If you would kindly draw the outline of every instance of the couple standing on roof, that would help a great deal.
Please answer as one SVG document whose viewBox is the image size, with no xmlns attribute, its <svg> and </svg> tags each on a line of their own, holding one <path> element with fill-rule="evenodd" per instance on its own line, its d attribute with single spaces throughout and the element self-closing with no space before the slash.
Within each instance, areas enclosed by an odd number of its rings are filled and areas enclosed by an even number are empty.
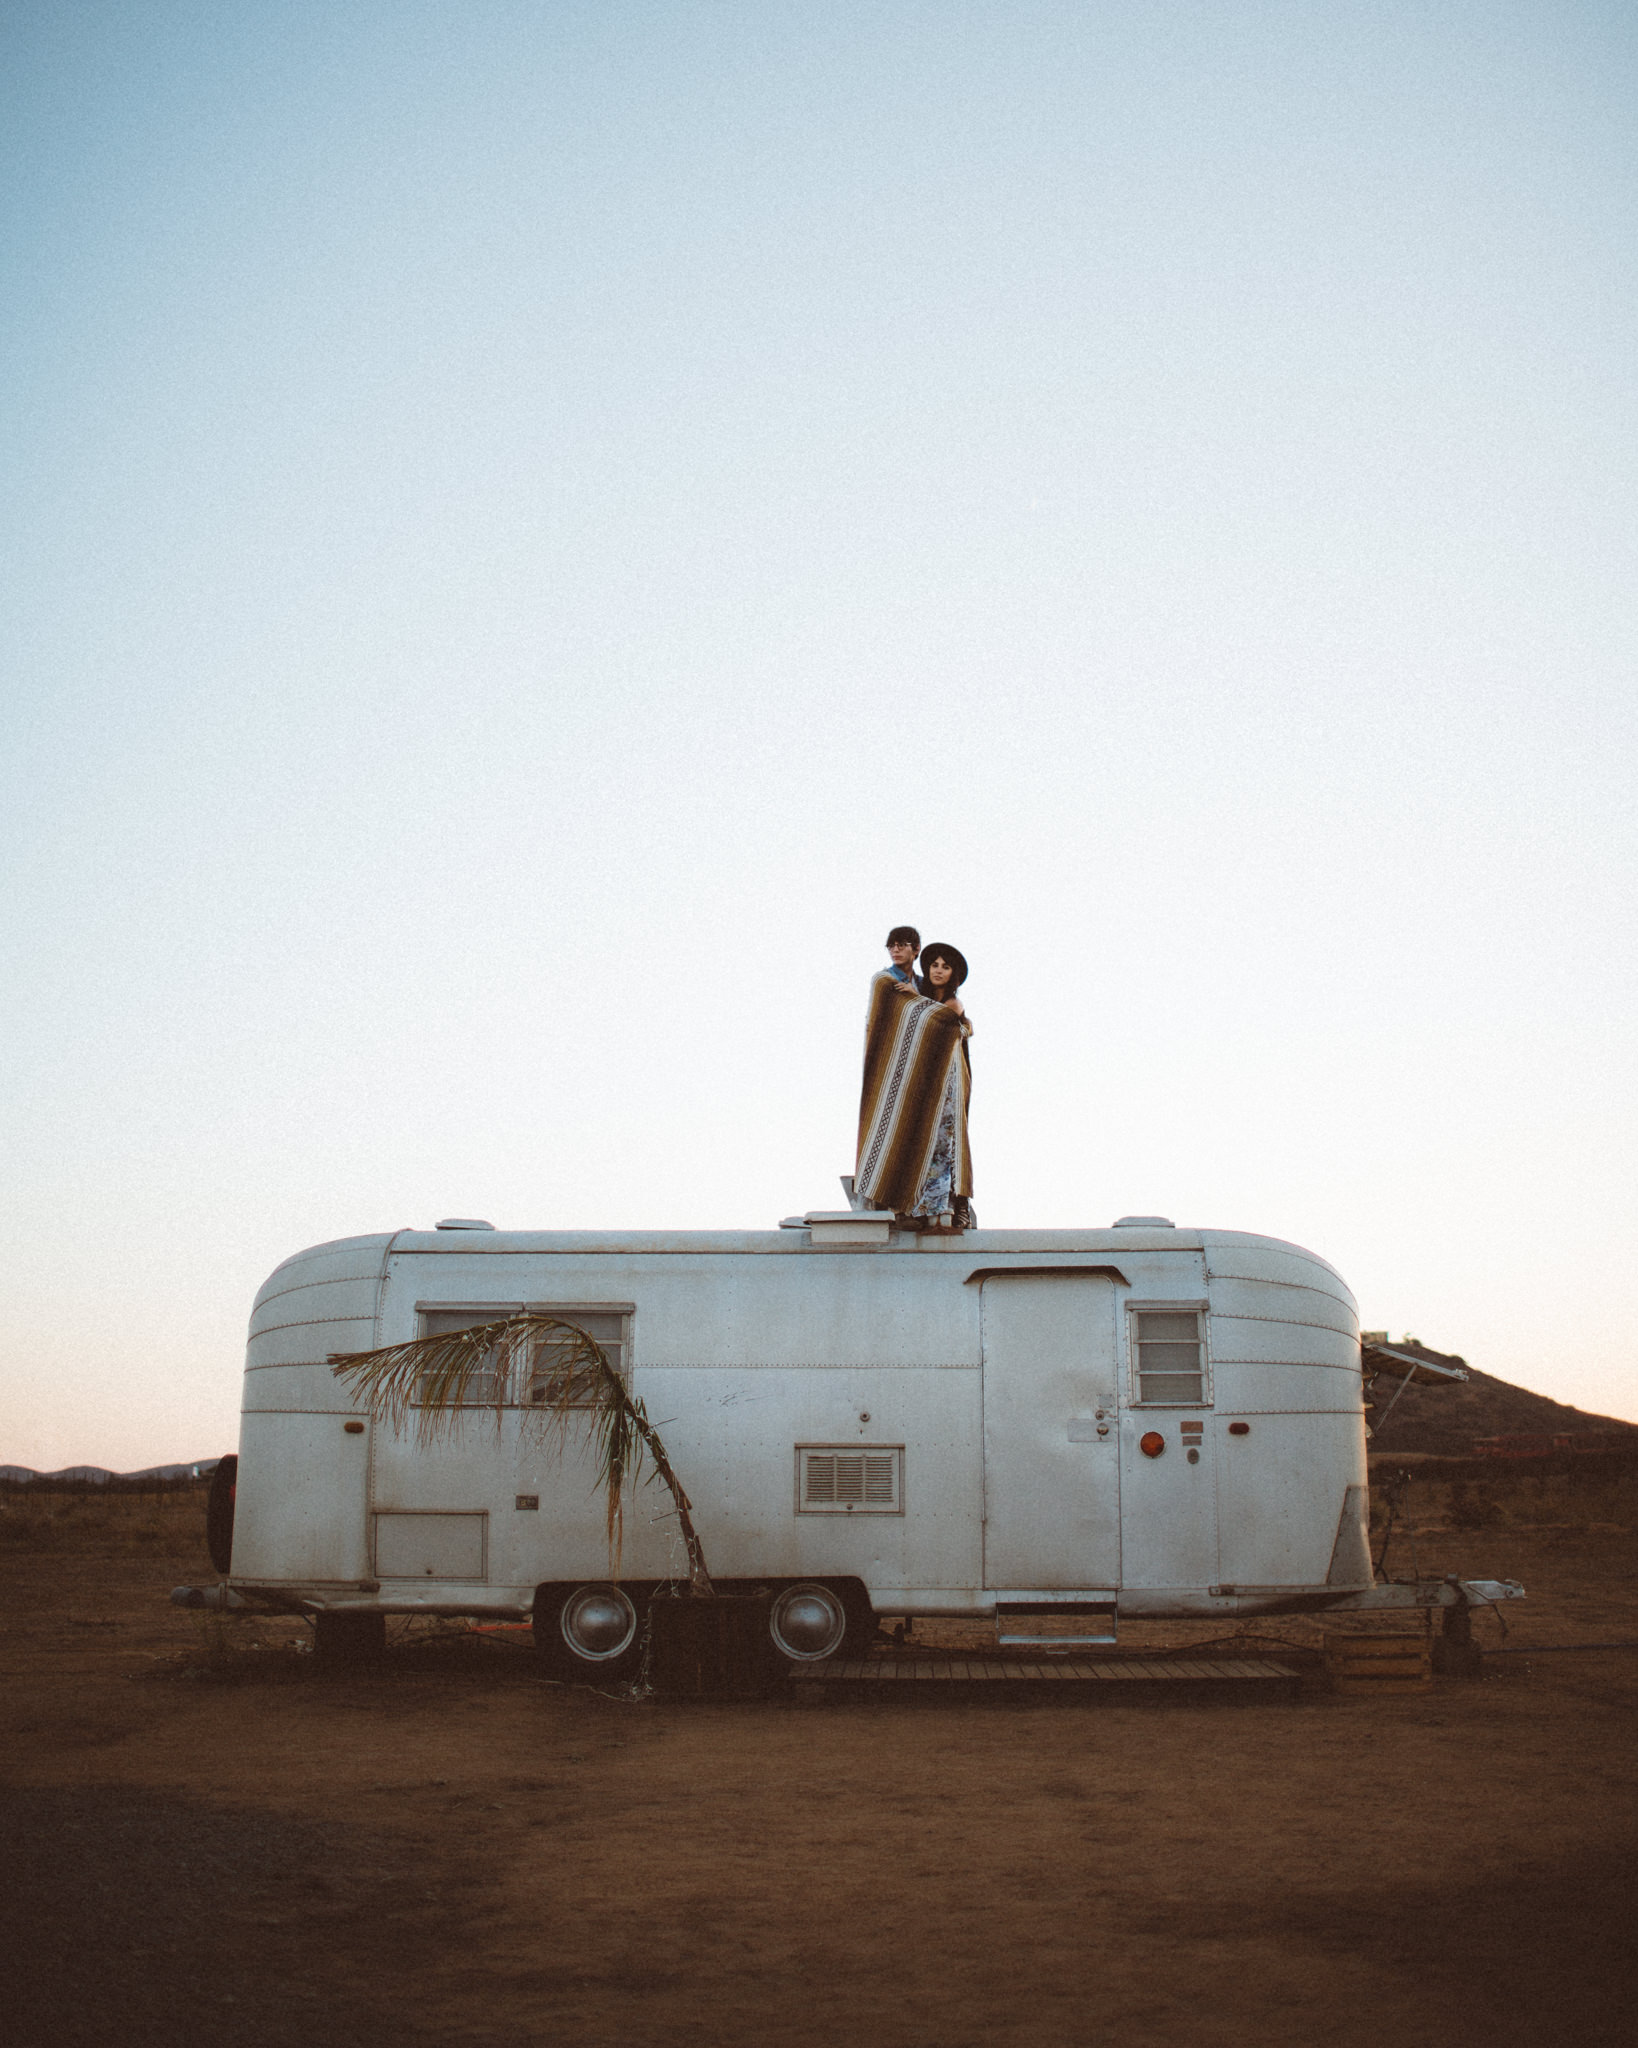
<svg viewBox="0 0 1638 2048">
<path fill-rule="evenodd" d="M 957 992 L 967 978 L 967 963 L 957 948 L 941 942 L 923 948 L 915 928 L 900 925 L 887 936 L 890 965 L 871 980 L 854 1193 L 866 1206 L 890 1210 L 918 1229 L 956 1231 L 974 1226 L 968 1124 L 971 1072 L 967 1043 L 973 1030 Z M 911 971 L 919 953 L 922 973 Z"/>
</svg>

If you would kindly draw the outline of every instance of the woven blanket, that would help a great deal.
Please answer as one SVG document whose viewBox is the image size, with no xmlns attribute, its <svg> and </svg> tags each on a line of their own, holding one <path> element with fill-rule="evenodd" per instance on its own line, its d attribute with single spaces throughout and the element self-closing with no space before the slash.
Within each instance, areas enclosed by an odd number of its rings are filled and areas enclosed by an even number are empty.
<svg viewBox="0 0 1638 2048">
<path fill-rule="evenodd" d="M 941 1003 L 897 993 L 894 978 L 885 971 L 872 978 L 868 1011 L 854 1192 L 875 1208 L 906 1214 L 914 1209 L 929 1169 L 946 1096 L 955 1081 L 956 1171 L 953 1193 L 970 1196 L 972 1187 L 966 1124 L 970 1084 L 961 1019 Z"/>
</svg>

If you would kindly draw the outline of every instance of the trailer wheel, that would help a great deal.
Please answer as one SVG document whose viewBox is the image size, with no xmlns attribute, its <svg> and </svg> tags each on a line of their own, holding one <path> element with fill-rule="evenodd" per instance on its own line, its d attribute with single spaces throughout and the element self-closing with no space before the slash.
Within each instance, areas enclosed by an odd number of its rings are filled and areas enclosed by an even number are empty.
<svg viewBox="0 0 1638 2048">
<path fill-rule="evenodd" d="M 227 1454 L 219 1460 L 210 1480 L 206 1508 L 206 1542 L 212 1565 L 220 1576 L 226 1577 L 231 1571 L 238 1459 L 237 1454 Z"/>
<path fill-rule="evenodd" d="M 314 1650 L 316 1661 L 323 1667 L 337 1670 L 357 1667 L 376 1661 L 384 1655 L 386 1643 L 385 1616 L 379 1613 L 335 1611 L 321 1611 L 314 1616 Z"/>
<path fill-rule="evenodd" d="M 532 1620 L 536 1653 L 555 1675 L 604 1680 L 633 1678 L 641 1667 L 645 1615 L 639 1601 L 624 1587 L 608 1582 L 577 1585 L 544 1585 L 537 1589 Z"/>
<path fill-rule="evenodd" d="M 816 1662 L 832 1656 L 841 1649 L 849 1631 L 849 1613 L 843 1598 L 835 1588 L 819 1582 L 800 1582 L 781 1588 L 774 1597 L 769 1616 L 769 1630 L 777 1650 L 787 1660 L 800 1663 Z"/>
</svg>

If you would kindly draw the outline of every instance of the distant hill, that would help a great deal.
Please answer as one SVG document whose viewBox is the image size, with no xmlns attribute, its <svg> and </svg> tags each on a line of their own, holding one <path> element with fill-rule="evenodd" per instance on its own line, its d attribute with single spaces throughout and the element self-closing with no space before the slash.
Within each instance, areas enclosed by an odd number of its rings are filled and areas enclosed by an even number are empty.
<svg viewBox="0 0 1638 2048">
<path fill-rule="evenodd" d="M 1514 1433 L 1542 1434 L 1611 1432 L 1626 1433 L 1638 1448 L 1638 1426 L 1563 1404 L 1468 1367 L 1458 1355 L 1436 1353 L 1408 1338 L 1394 1346 L 1442 1363 L 1464 1366 L 1469 1376 L 1464 1383 L 1436 1386 L 1409 1385 L 1397 1398 L 1384 1424 L 1383 1420 L 1396 1385 L 1384 1376 L 1374 1390 L 1375 1413 L 1366 1416 L 1374 1431 L 1369 1447 L 1372 1453 L 1397 1452 L 1460 1456 L 1471 1454 L 1475 1438 Z"/>
<path fill-rule="evenodd" d="M 208 1477 L 220 1460 L 214 1458 L 192 1463 L 167 1464 L 120 1474 L 99 1466 L 79 1465 L 44 1473 L 17 1465 L 0 1465 L 0 1484 L 19 1485 L 59 1483 L 76 1486 L 152 1481 L 188 1480 Z"/>
</svg>

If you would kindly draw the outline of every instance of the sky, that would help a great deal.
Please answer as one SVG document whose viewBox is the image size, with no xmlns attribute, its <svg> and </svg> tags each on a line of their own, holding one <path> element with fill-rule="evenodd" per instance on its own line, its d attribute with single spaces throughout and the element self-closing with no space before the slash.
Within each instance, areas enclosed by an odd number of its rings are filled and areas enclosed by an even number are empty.
<svg viewBox="0 0 1638 2048">
<path fill-rule="evenodd" d="M 1591 1411 L 1638 1419 L 1633 1070 L 1638 573 L 1638 19 L 1626 5 L 1218 0 L 625 4 L 11 0 L 0 6 L 0 944 L 0 1463 L 135 1467 L 233 1448 L 246 1317 L 264 1276 L 303 1245 L 462 1215 L 530 1229 L 755 1227 L 838 1203 L 852 1156 L 865 985 L 894 922 L 961 946 L 971 963 L 976 1208 L 985 1227 L 1103 1226 L 1130 1211 L 1297 1240 L 1345 1274 L 1364 1320 Z"/>
</svg>

